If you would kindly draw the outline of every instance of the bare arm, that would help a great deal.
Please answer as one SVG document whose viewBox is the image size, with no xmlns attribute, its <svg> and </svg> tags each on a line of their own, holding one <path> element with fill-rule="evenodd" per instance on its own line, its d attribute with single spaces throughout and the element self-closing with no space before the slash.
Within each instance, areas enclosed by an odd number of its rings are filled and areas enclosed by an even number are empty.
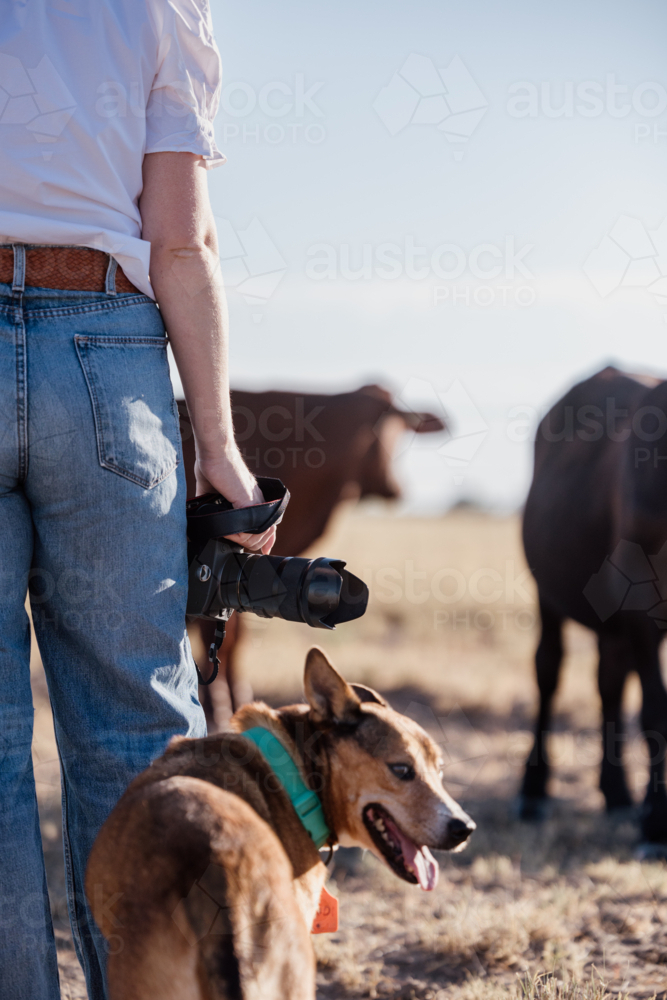
<svg viewBox="0 0 667 1000">
<path fill-rule="evenodd" d="M 234 440 L 229 393 L 228 356 L 228 320 L 226 300 L 220 272 L 216 231 L 209 200 L 205 166 L 201 158 L 189 153 L 164 152 L 147 154 L 144 158 L 143 173 L 144 184 L 139 206 L 142 220 L 142 237 L 151 243 L 150 278 L 165 324 L 181 378 L 193 428 L 197 459 L 195 472 L 198 494 L 217 489 L 238 508 L 263 500 L 254 477 L 246 465 Z M 250 547 L 269 552 L 275 536 L 275 527 L 261 536 L 238 535 L 231 538 Z"/>
</svg>

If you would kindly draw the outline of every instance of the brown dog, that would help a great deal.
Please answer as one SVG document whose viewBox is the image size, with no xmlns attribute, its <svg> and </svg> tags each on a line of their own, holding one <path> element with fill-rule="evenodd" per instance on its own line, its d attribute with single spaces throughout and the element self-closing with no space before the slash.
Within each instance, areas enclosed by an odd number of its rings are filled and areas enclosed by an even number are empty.
<svg viewBox="0 0 667 1000">
<path fill-rule="evenodd" d="M 439 748 L 417 724 L 393 711 L 379 695 L 366 687 L 347 684 L 317 647 L 307 656 L 304 686 L 308 703 L 274 710 L 259 702 L 243 707 L 232 720 L 236 731 L 196 740 L 175 737 L 166 752 L 132 783 L 99 834 L 89 861 L 86 890 L 93 913 L 109 944 L 108 986 L 112 1000 L 314 1000 L 315 964 L 309 937 L 327 872 L 314 842 L 264 754 L 242 731 L 268 728 L 291 757 L 309 788 L 318 793 L 331 844 L 357 845 L 371 850 L 401 878 L 429 890 L 437 884 L 438 867 L 429 849 L 457 850 L 476 826 L 443 788 Z"/>
</svg>

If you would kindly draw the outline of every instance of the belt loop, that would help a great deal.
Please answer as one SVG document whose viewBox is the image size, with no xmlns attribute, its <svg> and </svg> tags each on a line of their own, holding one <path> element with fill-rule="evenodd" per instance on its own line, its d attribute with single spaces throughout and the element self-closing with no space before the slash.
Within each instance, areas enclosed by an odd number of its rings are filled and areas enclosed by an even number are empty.
<svg viewBox="0 0 667 1000">
<path fill-rule="evenodd" d="M 12 246 L 14 257 L 14 262 L 12 291 L 22 293 L 25 289 L 25 283 L 26 259 L 25 246 L 22 244 L 14 243 Z"/>
<path fill-rule="evenodd" d="M 109 295 L 114 296 L 117 294 L 115 282 L 116 271 L 118 266 L 116 259 L 109 254 L 109 262 L 106 275 L 105 291 Z"/>
</svg>

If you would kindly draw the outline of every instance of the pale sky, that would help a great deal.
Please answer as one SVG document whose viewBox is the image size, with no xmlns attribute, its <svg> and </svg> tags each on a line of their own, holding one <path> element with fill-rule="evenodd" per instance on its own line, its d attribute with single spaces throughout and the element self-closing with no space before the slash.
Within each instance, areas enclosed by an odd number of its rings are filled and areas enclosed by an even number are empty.
<svg viewBox="0 0 667 1000">
<path fill-rule="evenodd" d="M 413 403 L 447 408 L 455 439 L 429 437 L 406 443 L 398 463 L 410 511 L 438 512 L 465 496 L 505 510 L 521 504 L 530 479 L 529 423 L 573 381 L 613 360 L 632 369 L 667 373 L 667 270 L 667 141 L 667 10 L 663 2 L 478 2 L 321 2 L 250 0 L 242 5 L 212 0 L 214 23 L 223 60 L 225 91 L 215 130 L 229 163 L 208 175 L 228 281 L 233 384 L 247 388 L 291 387 L 338 390 L 377 380 Z"/>
</svg>

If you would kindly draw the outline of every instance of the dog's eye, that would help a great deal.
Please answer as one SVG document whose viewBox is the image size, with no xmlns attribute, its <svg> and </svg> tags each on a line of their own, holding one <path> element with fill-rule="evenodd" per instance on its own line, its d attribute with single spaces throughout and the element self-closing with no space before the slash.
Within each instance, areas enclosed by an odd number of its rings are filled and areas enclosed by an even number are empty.
<svg viewBox="0 0 667 1000">
<path fill-rule="evenodd" d="M 415 777 L 415 773 L 413 768 L 410 764 L 397 763 L 388 765 L 393 774 L 402 781 L 412 781 Z"/>
</svg>

